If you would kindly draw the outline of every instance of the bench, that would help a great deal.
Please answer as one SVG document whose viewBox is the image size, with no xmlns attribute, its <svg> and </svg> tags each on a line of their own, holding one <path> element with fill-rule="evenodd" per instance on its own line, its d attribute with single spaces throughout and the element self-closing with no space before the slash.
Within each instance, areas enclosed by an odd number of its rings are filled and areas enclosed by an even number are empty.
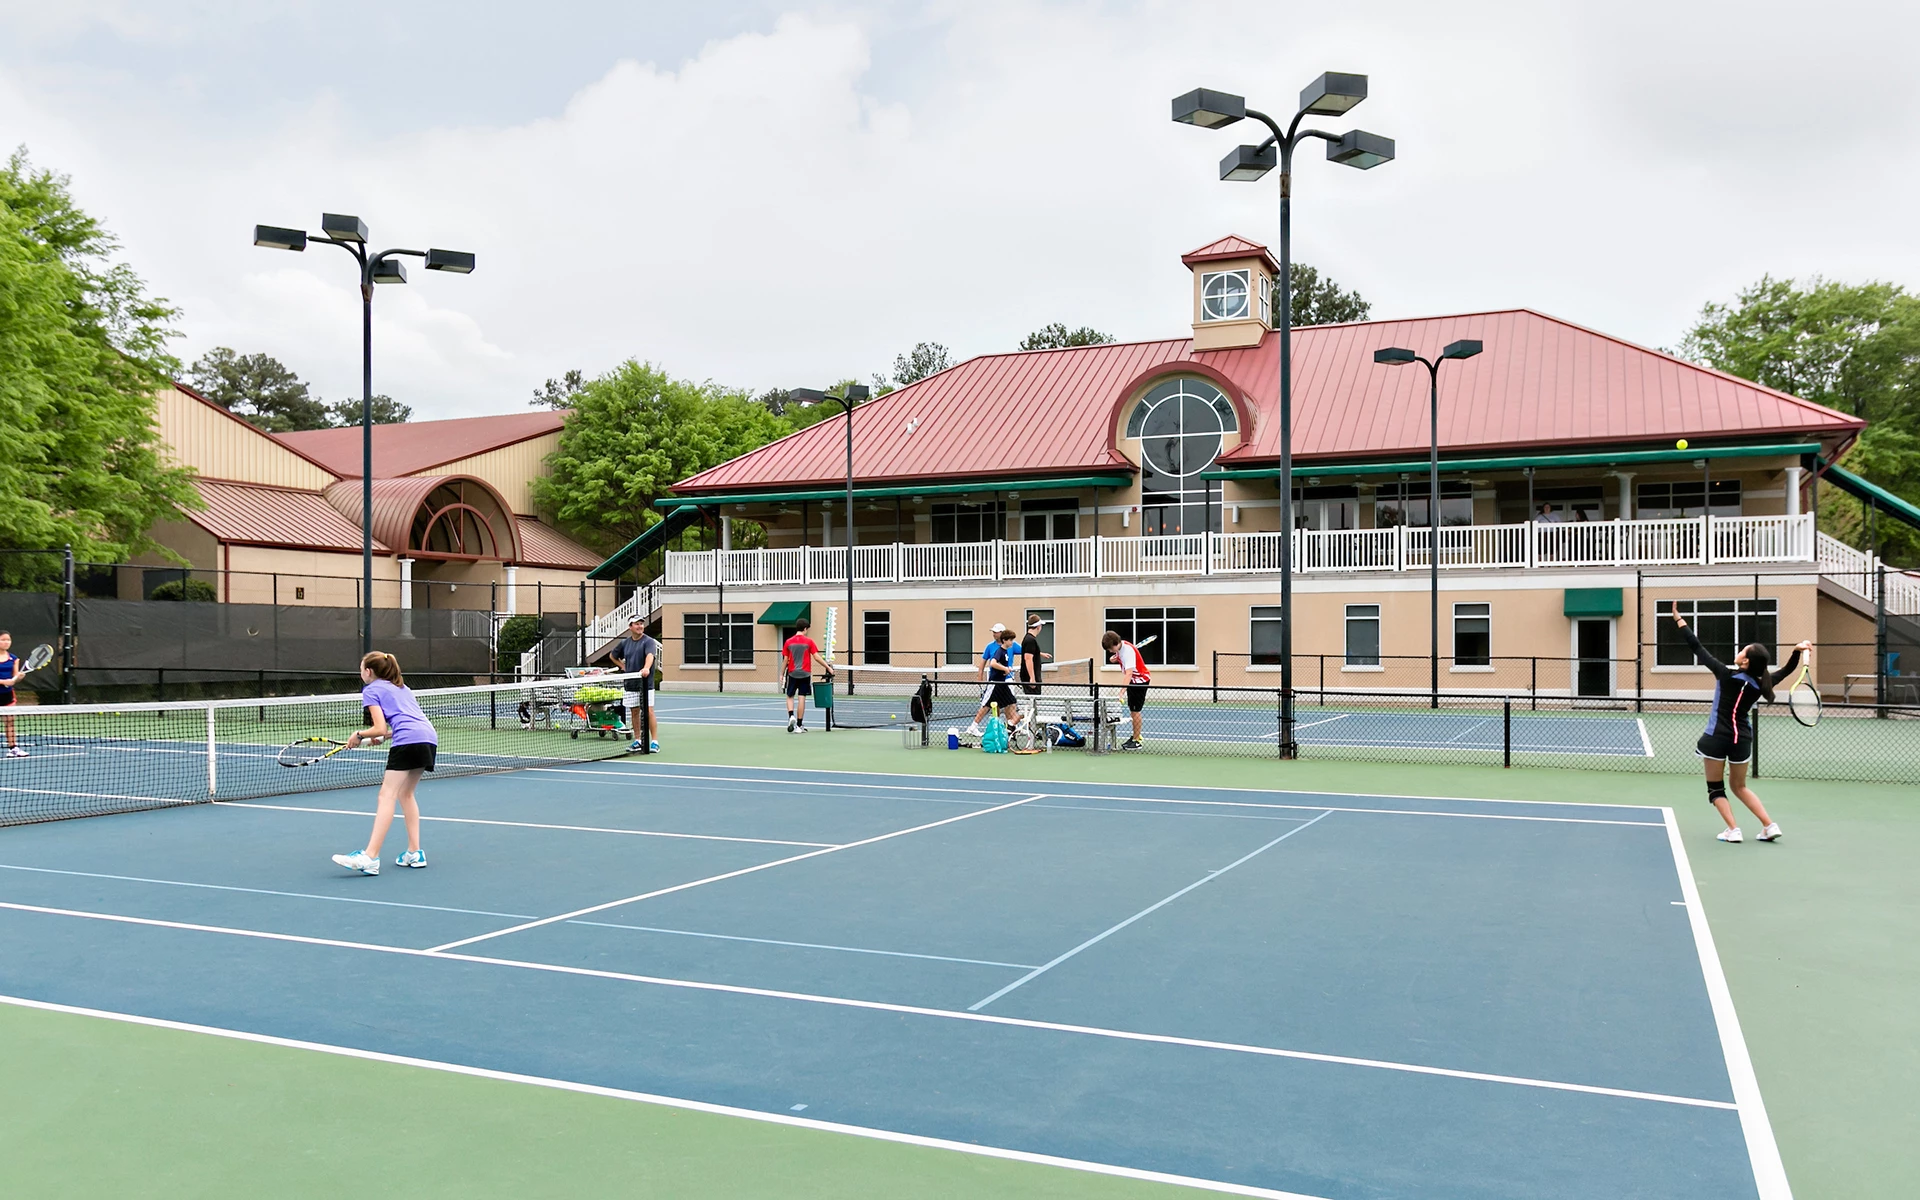
<svg viewBox="0 0 1920 1200">
<path fill-rule="evenodd" d="M 1903 696 L 1906 701 L 1920 701 L 1920 675 L 1889 674 L 1886 678 L 1886 703 L 1903 703 Z M 1852 693 L 1856 685 L 1863 685 L 1871 694 L 1878 676 L 1872 673 L 1860 674 L 1848 674 L 1843 677 L 1842 703 L 1852 703 Z"/>
<path fill-rule="evenodd" d="M 1032 744 L 1037 748 L 1051 750 L 1057 738 L 1051 731 L 1063 726 L 1073 727 L 1085 736 L 1105 737 L 1104 749 L 1114 749 L 1117 743 L 1114 732 L 1119 723 L 1117 717 L 1109 716 L 1103 729 L 1094 729 L 1095 703 L 1090 697 L 1052 696 L 1044 694 L 1022 697 L 1024 715 L 1022 724 L 1032 731 Z"/>
</svg>

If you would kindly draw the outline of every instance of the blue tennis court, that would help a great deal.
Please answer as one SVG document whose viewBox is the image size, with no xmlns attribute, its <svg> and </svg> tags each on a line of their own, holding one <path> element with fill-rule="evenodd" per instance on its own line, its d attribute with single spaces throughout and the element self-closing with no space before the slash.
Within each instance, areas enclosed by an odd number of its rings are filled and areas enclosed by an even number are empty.
<svg viewBox="0 0 1920 1200">
<path fill-rule="evenodd" d="M 326 859 L 365 837 L 371 790 L 349 789 L 0 829 L 0 992 L 15 998 L 604 1089 L 645 1099 L 1259 1195 L 1353 1200 L 1397 1196 L 1741 1198 L 1775 1194 L 1779 1159 L 1671 814 L 1643 808 L 685 766 L 659 757 L 430 781 L 421 788 L 431 869 L 348 876 Z"/>
</svg>

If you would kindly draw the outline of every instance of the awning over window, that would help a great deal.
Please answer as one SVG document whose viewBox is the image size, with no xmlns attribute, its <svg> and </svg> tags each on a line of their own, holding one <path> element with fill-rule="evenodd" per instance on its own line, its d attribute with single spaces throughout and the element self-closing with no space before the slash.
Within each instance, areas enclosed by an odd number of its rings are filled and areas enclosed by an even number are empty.
<svg viewBox="0 0 1920 1200">
<path fill-rule="evenodd" d="M 811 603 L 807 601 L 786 601 L 773 603 L 761 614 L 757 623 L 782 627 L 794 625 L 801 617 L 810 618 Z"/>
<path fill-rule="evenodd" d="M 853 493 L 856 499 L 909 498 L 921 496 L 944 496 L 1028 490 L 1035 491 L 1096 487 L 1117 488 L 1131 485 L 1132 474 L 1106 474 L 1060 477 L 1037 477 L 912 485 L 856 486 Z M 656 506 L 665 508 L 677 505 L 715 506 L 719 505 L 839 500 L 845 497 L 845 488 L 828 488 L 672 497 L 655 501 Z"/>
<path fill-rule="evenodd" d="M 1564 593 L 1563 613 L 1566 617 L 1575 618 L 1615 617 L 1623 614 L 1623 588 L 1567 588 Z"/>
<path fill-rule="evenodd" d="M 626 546 L 588 573 L 587 578 L 596 580 L 617 578 L 640 563 L 657 550 L 670 538 L 676 535 L 699 519 L 699 508 L 689 504 L 674 509 Z"/>
<path fill-rule="evenodd" d="M 1816 448 L 1805 444 L 1720 446 L 1654 450 L 1538 454 L 1464 459 L 1441 459 L 1439 467 L 1442 472 L 1511 470 L 1529 468 L 1554 469 L 1743 458 L 1805 455 Z M 1424 460 L 1380 462 L 1294 462 L 1293 475 L 1297 482 L 1313 476 L 1338 477 L 1357 475 L 1420 475 L 1428 470 L 1428 461 Z M 1223 468 L 1204 472 L 1201 478 L 1225 480 L 1277 479 L 1278 468 L 1263 467 L 1248 469 Z"/>
</svg>

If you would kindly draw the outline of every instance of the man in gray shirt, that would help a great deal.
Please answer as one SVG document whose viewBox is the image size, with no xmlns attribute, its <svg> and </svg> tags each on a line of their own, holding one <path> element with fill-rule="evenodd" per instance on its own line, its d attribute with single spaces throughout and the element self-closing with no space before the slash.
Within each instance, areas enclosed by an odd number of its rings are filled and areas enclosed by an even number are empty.
<svg viewBox="0 0 1920 1200">
<path fill-rule="evenodd" d="M 661 654 L 660 643 L 648 634 L 644 620 L 636 619 L 629 623 L 628 635 L 610 649 L 609 654 L 623 673 L 638 673 L 638 677 L 625 680 L 625 704 L 633 737 L 628 750 L 646 753 L 658 752 L 657 731 L 657 716 L 654 705 L 653 677 Z"/>
</svg>

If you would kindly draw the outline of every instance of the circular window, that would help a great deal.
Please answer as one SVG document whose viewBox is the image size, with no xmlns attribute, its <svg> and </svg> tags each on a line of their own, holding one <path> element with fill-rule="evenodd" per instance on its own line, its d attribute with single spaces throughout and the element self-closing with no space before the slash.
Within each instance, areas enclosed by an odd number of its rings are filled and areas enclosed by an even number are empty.
<svg viewBox="0 0 1920 1200">
<path fill-rule="evenodd" d="M 1207 275 L 1203 282 L 1204 319 L 1217 320 L 1243 318 L 1248 315 L 1249 286 L 1247 272 L 1236 271 Z"/>
<path fill-rule="evenodd" d="M 1208 468 L 1220 454 L 1224 434 L 1238 429 L 1233 407 L 1219 389 L 1199 379 L 1178 379 L 1161 383 L 1148 391 L 1129 419 L 1127 437 L 1141 439 L 1143 459 L 1154 474 L 1178 478 L 1193 475 Z"/>
</svg>

